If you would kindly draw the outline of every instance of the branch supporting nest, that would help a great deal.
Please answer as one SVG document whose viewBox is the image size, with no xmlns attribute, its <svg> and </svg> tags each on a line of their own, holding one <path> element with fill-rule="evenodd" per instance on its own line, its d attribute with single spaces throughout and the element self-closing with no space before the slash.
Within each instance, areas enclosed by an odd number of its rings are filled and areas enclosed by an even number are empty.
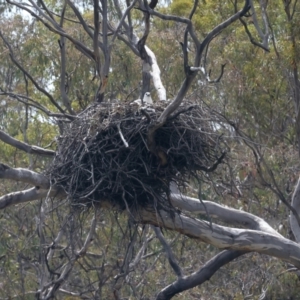
<svg viewBox="0 0 300 300">
<path fill-rule="evenodd" d="M 212 172 L 222 161 L 224 156 L 219 139 L 212 126 L 209 122 L 205 121 L 211 113 L 198 106 L 191 106 L 191 102 L 181 107 L 171 118 L 158 128 L 154 127 L 167 104 L 160 102 L 153 110 L 141 111 L 138 106 L 130 105 L 94 105 L 88 109 L 69 125 L 63 136 L 58 137 L 58 147 L 55 158 L 47 173 L 51 178 L 52 185 L 62 187 L 68 195 L 71 202 L 77 206 L 96 206 L 103 200 L 108 201 L 122 209 L 155 208 L 173 209 L 168 197 L 170 193 L 170 182 L 175 182 L 179 186 L 183 187 L 186 180 L 195 174 L 201 172 Z M 155 128 L 152 143 L 149 143 L 149 134 Z"/>
</svg>

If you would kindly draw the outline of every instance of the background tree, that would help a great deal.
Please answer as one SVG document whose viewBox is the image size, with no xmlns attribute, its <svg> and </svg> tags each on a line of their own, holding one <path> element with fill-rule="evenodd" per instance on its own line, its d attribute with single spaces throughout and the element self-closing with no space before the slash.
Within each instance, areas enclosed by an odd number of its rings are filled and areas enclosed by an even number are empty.
<svg viewBox="0 0 300 300">
<path fill-rule="evenodd" d="M 212 290 L 216 297 L 230 299 L 288 297 L 297 299 L 297 275 L 300 258 L 299 244 L 298 185 L 292 198 L 298 170 L 298 89 L 298 1 L 287 1 L 226 3 L 215 1 L 173 1 L 167 6 L 154 2 L 104 2 L 33 2 L 25 3 L 9 1 L 2 5 L 0 86 L 2 158 L 0 172 L 3 195 L 0 199 L 1 215 L 1 244 L 0 248 L 1 280 L 1 298 L 35 298 L 131 299 L 169 299 L 183 291 L 185 299 L 211 298 Z M 70 203 L 70 192 L 53 182 L 50 166 L 60 157 L 58 151 L 61 140 L 89 106 L 99 102 L 99 108 L 116 102 L 122 107 L 149 91 L 155 102 L 156 115 L 148 129 L 145 147 L 156 158 L 164 154 L 156 147 L 157 131 L 187 103 L 197 104 L 207 112 L 204 125 L 211 133 L 211 138 L 222 135 L 222 146 L 227 149 L 226 159 L 221 155 L 214 166 L 222 162 L 214 172 L 203 171 L 200 182 L 186 178 L 185 197 L 175 184 L 167 188 L 168 198 L 177 211 L 160 208 L 155 211 L 137 207 L 119 208 L 101 198 L 101 205 L 79 210 Z M 220 268 L 238 257 L 242 257 L 226 269 Z M 145 118 L 153 113 L 144 109 Z M 220 276 L 210 278 L 217 271 Z"/>
</svg>

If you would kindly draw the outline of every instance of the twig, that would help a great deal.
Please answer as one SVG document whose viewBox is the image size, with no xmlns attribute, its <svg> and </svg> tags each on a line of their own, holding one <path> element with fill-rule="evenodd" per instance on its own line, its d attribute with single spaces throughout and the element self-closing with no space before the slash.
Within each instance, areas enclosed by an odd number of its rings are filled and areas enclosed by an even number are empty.
<svg viewBox="0 0 300 300">
<path fill-rule="evenodd" d="M 180 114 L 185 113 L 191 110 L 197 106 L 198 105 L 192 105 L 188 107 L 178 111 L 178 112 L 173 115 L 171 115 L 168 119 L 168 121 L 171 121 L 177 118 Z"/>
<path fill-rule="evenodd" d="M 182 270 L 176 260 L 172 250 L 162 234 L 160 228 L 158 227 L 152 226 L 153 230 L 154 230 L 156 235 L 160 242 L 163 246 L 168 259 L 170 264 L 178 278 L 182 278 L 183 277 L 183 273 Z"/>
<path fill-rule="evenodd" d="M 121 123 L 117 123 L 117 126 L 119 134 L 126 148 L 130 147 L 129 146 L 129 145 L 125 139 L 121 131 L 120 124 Z"/>
</svg>

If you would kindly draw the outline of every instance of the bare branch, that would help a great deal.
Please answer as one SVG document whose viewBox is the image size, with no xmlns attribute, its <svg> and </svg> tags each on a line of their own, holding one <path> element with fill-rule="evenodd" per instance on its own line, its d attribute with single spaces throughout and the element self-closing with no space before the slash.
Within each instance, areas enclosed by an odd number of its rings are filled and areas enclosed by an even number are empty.
<svg viewBox="0 0 300 300">
<path fill-rule="evenodd" d="M 62 99 L 64 104 L 68 111 L 71 115 L 74 115 L 74 111 L 72 109 L 69 98 L 66 91 L 66 75 L 67 77 L 66 68 L 66 50 L 65 46 L 66 42 L 66 38 L 63 36 L 61 36 L 59 42 L 60 49 L 61 55 L 61 71 L 60 90 Z M 65 3 L 62 10 L 61 16 L 60 27 L 62 28 L 63 26 L 65 10 L 66 10 L 66 1 Z"/>
<path fill-rule="evenodd" d="M 269 52 L 270 51 L 268 47 L 269 30 L 268 25 L 266 13 L 264 4 L 260 1 L 260 3 L 262 15 L 265 31 L 265 33 L 262 31 L 258 23 L 256 12 L 254 5 L 253 0 L 250 0 L 251 9 L 252 13 L 252 17 L 253 23 L 262 41 L 262 44 L 258 43 L 257 44 L 262 48 Z"/>
<path fill-rule="evenodd" d="M 214 224 L 210 226 L 209 222 L 188 217 L 182 214 L 176 213 L 172 217 L 168 212 L 161 210 L 156 213 L 142 210 L 136 215 L 137 221 L 144 223 L 166 228 L 172 230 L 177 231 L 190 237 L 195 238 L 212 245 L 220 249 L 228 249 L 246 252 L 251 252 L 253 251 L 272 256 L 287 261 L 300 268 L 300 245 L 282 237 L 268 233 L 254 230 L 232 228 L 221 226 Z"/>
<path fill-rule="evenodd" d="M 205 58 L 204 60 L 203 67 L 190 67 L 190 70 L 193 71 L 197 71 L 201 70 L 206 79 L 208 83 L 216 83 L 220 82 L 221 79 L 224 73 L 224 69 L 226 65 L 227 64 L 222 64 L 221 67 L 221 72 L 218 78 L 214 80 L 210 80 L 210 76 L 211 70 L 207 73 L 205 63 L 206 65 Z"/>
<path fill-rule="evenodd" d="M 116 37 L 117 37 L 117 34 L 122 26 L 123 26 L 126 16 L 128 15 L 130 11 L 134 6 L 137 1 L 138 0 L 133 0 L 131 4 L 127 8 L 122 16 L 122 17 L 116 29 L 115 30 L 114 34 L 112 38 L 112 43 L 114 42 Z"/>
<path fill-rule="evenodd" d="M 128 148 L 129 146 L 129 145 L 123 135 L 120 127 L 120 123 L 117 123 L 117 126 L 119 134 L 123 142 L 125 147 Z"/>
<path fill-rule="evenodd" d="M 150 14 L 158 17 L 163 20 L 165 20 L 177 22 L 187 24 L 189 34 L 190 34 L 197 49 L 200 45 L 200 43 L 194 31 L 193 25 L 190 19 L 177 16 L 170 15 L 166 15 L 153 10 L 149 10 L 149 12 Z"/>
<path fill-rule="evenodd" d="M 45 291 L 47 293 L 45 297 L 42 299 L 52 299 L 57 290 L 59 289 L 62 284 L 66 281 L 72 270 L 74 266 L 74 265 L 78 259 L 86 254 L 88 248 L 92 241 L 92 238 L 95 232 L 96 224 L 96 212 L 95 210 L 95 215 L 92 220 L 90 228 L 83 246 L 76 254 L 73 258 L 69 260 L 69 262 L 64 265 L 61 272 L 60 277 L 56 280 L 51 282 L 44 286 L 43 285 L 43 289 L 38 291 L 37 294 L 41 294 Z"/>
<path fill-rule="evenodd" d="M 61 190 L 52 188 L 49 193 L 49 190 L 42 190 L 37 187 L 33 187 L 33 188 L 27 190 L 10 193 L 0 197 L 0 209 L 3 209 L 9 207 L 9 206 L 27 202 L 40 199 L 48 195 L 52 197 L 57 196 L 61 196 L 65 193 Z"/>
<path fill-rule="evenodd" d="M 139 52 L 135 46 L 132 42 L 127 40 L 123 35 L 119 34 L 117 34 L 119 40 L 120 40 L 125 44 L 131 49 L 133 53 L 139 57 L 140 57 L 140 56 Z"/>
<path fill-rule="evenodd" d="M 55 151 L 41 148 L 42 147 L 28 145 L 27 143 L 22 142 L 15 139 L 9 135 L 0 130 L 0 140 L 1 140 L 6 143 L 23 151 L 30 154 L 35 154 L 45 156 L 53 156 L 55 155 Z"/>
<path fill-rule="evenodd" d="M 300 243 L 300 226 L 298 221 L 297 218 L 293 212 L 291 212 L 289 218 L 291 229 L 294 235 L 297 242 Z M 293 207 L 296 212 L 300 212 L 300 177 L 295 188 L 292 198 L 291 206 Z"/>
<path fill-rule="evenodd" d="M 39 3 L 43 6 L 41 7 L 45 10 L 49 17 L 55 21 L 54 17 L 53 16 L 53 12 L 50 12 L 50 11 L 46 5 L 45 4 L 43 0 L 39 0 Z"/>
<path fill-rule="evenodd" d="M 15 64 L 31 81 L 37 89 L 48 97 L 51 102 L 60 112 L 64 113 L 63 109 L 62 109 L 50 94 L 36 82 L 34 78 L 27 72 L 15 58 L 14 55 L 12 48 L 7 40 L 6 40 L 1 31 L 0 32 L 0 36 L 8 48 L 10 53 L 10 57 L 11 59 Z"/>
<path fill-rule="evenodd" d="M 39 103 L 33 99 L 27 96 L 19 94 L 3 91 L 4 92 L 0 92 L 0 95 L 6 95 L 26 105 L 31 106 L 41 111 L 50 117 L 62 118 L 66 118 L 70 120 L 74 120 L 76 117 L 77 116 L 67 114 L 65 113 L 61 114 L 59 113 L 55 113 L 50 111 Z"/>
<path fill-rule="evenodd" d="M 93 48 L 95 57 L 96 69 L 99 76 L 100 76 L 101 69 L 101 65 L 100 50 L 98 45 L 98 41 L 100 25 L 99 13 L 100 13 L 99 5 L 99 1 L 98 0 L 94 0 L 94 25 L 93 44 Z"/>
<path fill-rule="evenodd" d="M 177 262 L 172 250 L 170 246 L 162 234 L 160 228 L 153 226 L 152 225 L 153 231 L 154 229 L 156 235 L 160 242 L 162 244 L 169 262 L 174 271 L 178 278 L 182 278 L 183 277 L 183 273 L 182 270 Z"/>
<path fill-rule="evenodd" d="M 130 270 L 133 270 L 141 260 L 142 259 L 144 259 L 143 253 L 144 254 L 148 244 L 153 238 L 153 236 L 151 236 L 148 238 L 147 239 L 148 227 L 150 226 L 145 226 L 143 233 L 143 240 L 141 248 L 140 248 L 132 262 L 130 262 L 129 267 Z"/>
<path fill-rule="evenodd" d="M 46 11 L 49 16 L 49 18 L 43 11 L 33 0 L 29 0 L 29 1 L 36 10 L 37 11 L 38 11 L 41 16 L 42 16 L 49 22 L 57 29 L 59 30 L 60 28 L 59 24 L 57 23 L 49 11 L 46 8 Z M 44 10 L 46 6 L 44 3 L 41 3 Z M 8 2 L 10 3 L 9 0 Z M 16 5 L 15 2 L 14 4 Z"/>
<path fill-rule="evenodd" d="M 70 6 L 78 19 L 80 23 L 83 27 L 84 29 L 93 40 L 94 36 L 92 29 L 91 31 L 91 29 L 84 20 L 81 14 L 77 8 L 72 2 L 73 1 L 67 0 L 68 5 Z"/>
<path fill-rule="evenodd" d="M 205 38 L 201 44 L 200 48 L 198 50 L 198 54 L 199 58 L 198 59 L 196 58 L 197 61 L 201 56 L 203 51 L 207 45 L 208 44 L 209 44 L 212 39 L 224 29 L 243 16 L 248 12 L 251 7 L 250 4 L 250 0 L 245 0 L 245 3 L 243 8 L 225 21 L 215 27 Z M 198 62 L 194 65 L 199 66 Z"/>
<path fill-rule="evenodd" d="M 137 48 L 139 52 L 143 64 L 142 69 L 142 74 L 143 78 L 142 79 L 142 86 L 140 98 L 143 99 L 145 93 L 150 91 L 150 72 L 152 64 L 152 60 L 150 56 L 148 54 L 145 47 L 146 41 L 148 37 L 150 30 L 150 16 L 149 12 L 145 11 L 144 14 L 145 28 L 144 33 L 142 37 L 138 42 L 137 44 Z"/>
<path fill-rule="evenodd" d="M 97 221 L 96 215 L 97 211 L 95 208 L 95 215 L 92 220 L 91 222 L 90 229 L 84 243 L 83 247 L 78 251 L 77 256 L 79 257 L 83 255 L 87 252 L 88 248 L 90 245 L 92 241 L 93 235 L 95 234 L 95 230 Z"/>
<path fill-rule="evenodd" d="M 197 0 L 195 0 L 193 6 L 193 7 L 189 15 L 189 19 L 191 20 L 195 13 L 198 5 L 199 3 L 199 1 Z"/>
<path fill-rule="evenodd" d="M 223 266 L 240 256 L 246 252 L 239 251 L 225 250 L 215 256 L 207 262 L 196 272 L 188 276 L 185 276 L 176 280 L 176 281 L 161 290 L 157 296 L 156 300 L 168 300 L 177 294 L 181 292 L 192 288 L 203 283 L 211 278 L 214 274 L 216 272 Z"/>
<path fill-rule="evenodd" d="M 4 164 L 0 163 L 0 178 L 3 179 L 9 179 L 17 181 L 19 181 L 31 184 L 35 186 L 37 186 L 43 189 L 49 189 L 50 187 L 50 183 L 49 178 L 41 174 L 32 171 L 27 169 L 19 168 L 12 168 Z"/>
<path fill-rule="evenodd" d="M 74 297 L 76 297 L 76 298 L 81 296 L 81 293 L 76 293 L 68 291 L 63 289 L 59 289 L 58 291 L 63 294 L 66 295 Z"/>
<path fill-rule="evenodd" d="M 269 52 L 271 51 L 262 44 L 256 41 L 255 40 L 252 35 L 248 28 L 247 24 L 241 17 L 240 20 L 243 25 L 248 36 L 251 43 L 256 46 L 259 47 L 268 52 Z"/>
<path fill-rule="evenodd" d="M 251 150 L 252 151 L 255 158 L 256 164 L 260 178 L 262 181 L 264 186 L 268 187 L 274 194 L 278 196 L 281 201 L 286 205 L 288 209 L 292 212 L 296 219 L 300 227 L 300 217 L 297 211 L 287 200 L 285 196 L 280 189 L 272 171 L 266 161 L 264 157 L 260 152 L 260 151 L 250 137 L 243 132 L 233 123 L 229 121 L 229 123 L 235 130 L 237 134 L 241 137 L 243 141 Z M 271 183 L 268 182 L 265 178 L 264 173 L 262 169 L 262 165 L 271 179 Z"/>
<path fill-rule="evenodd" d="M 222 205 L 209 201 L 202 200 L 203 204 L 196 198 L 194 198 L 178 194 L 171 194 L 170 197 L 171 202 L 174 206 L 186 211 L 198 213 L 205 215 L 209 214 L 209 215 L 229 224 L 239 225 L 253 230 L 258 230 L 282 237 L 279 233 L 275 230 L 265 221 L 263 219 L 249 213 L 235 209 L 222 206 Z"/>
<path fill-rule="evenodd" d="M 51 26 L 51 25 L 44 21 L 44 19 L 25 6 L 15 2 L 8 0 L 7 1 L 7 2 L 16 6 L 28 12 L 29 13 L 38 20 L 42 22 L 46 28 L 47 28 L 51 31 L 57 34 L 65 37 L 70 40 L 79 51 L 89 58 L 95 61 L 94 53 L 87 47 L 82 43 L 79 41 L 75 39 L 65 32 L 60 28 L 58 29 Z"/>
</svg>

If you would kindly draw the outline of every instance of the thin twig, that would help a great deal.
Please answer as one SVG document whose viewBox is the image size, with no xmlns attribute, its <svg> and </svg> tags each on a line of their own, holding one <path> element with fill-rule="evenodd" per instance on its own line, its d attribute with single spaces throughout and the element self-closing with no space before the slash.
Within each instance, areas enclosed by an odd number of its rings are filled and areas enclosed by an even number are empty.
<svg viewBox="0 0 300 300">
<path fill-rule="evenodd" d="M 118 131 L 123 142 L 126 148 L 130 147 L 129 146 L 129 145 L 125 139 L 123 135 L 120 127 L 120 123 L 117 123 L 117 125 Z"/>
</svg>

